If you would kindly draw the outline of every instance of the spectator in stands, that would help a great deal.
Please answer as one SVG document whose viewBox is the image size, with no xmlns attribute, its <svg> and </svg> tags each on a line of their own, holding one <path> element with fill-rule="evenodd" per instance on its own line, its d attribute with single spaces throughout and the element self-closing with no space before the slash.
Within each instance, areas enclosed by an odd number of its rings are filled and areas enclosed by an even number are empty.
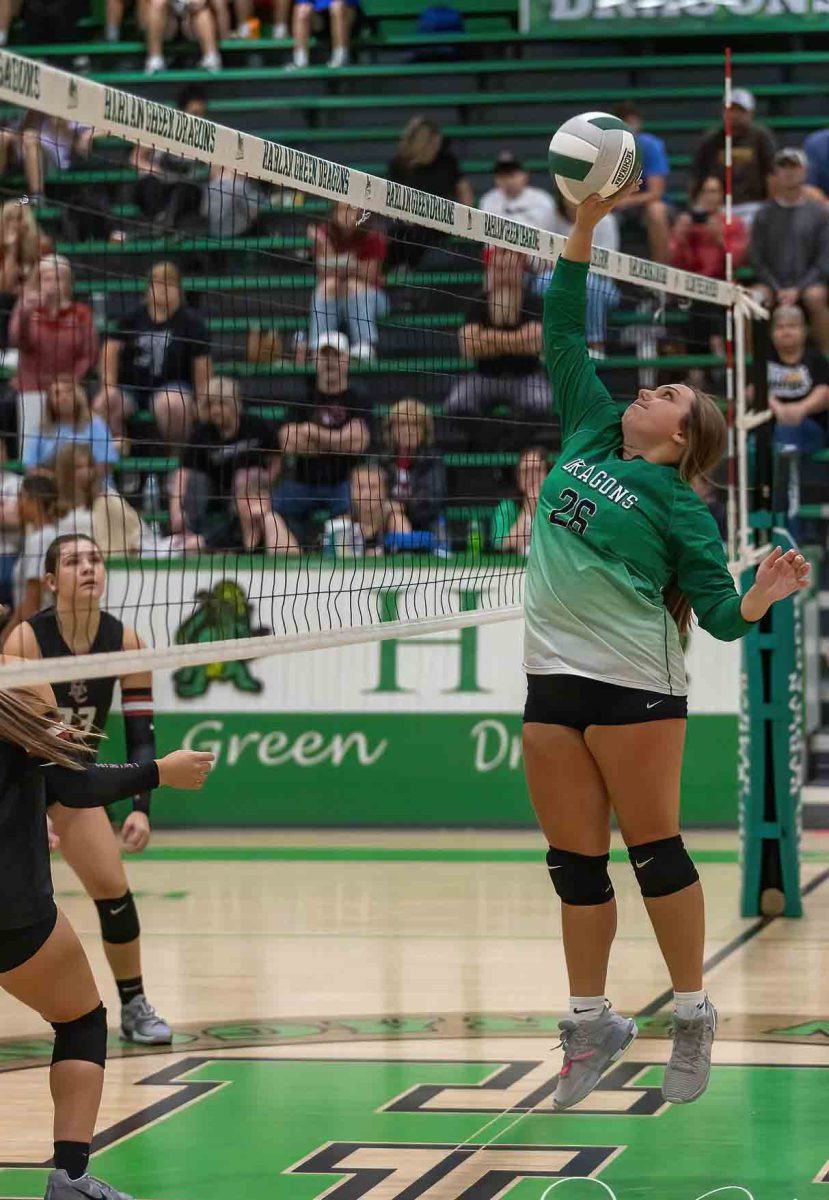
<svg viewBox="0 0 829 1200">
<path fill-rule="evenodd" d="M 446 503 L 447 483 L 442 454 L 434 446 L 434 421 L 426 405 L 415 399 L 403 399 L 392 405 L 384 424 L 383 441 L 386 453 L 382 461 L 388 475 L 390 499 L 400 503 L 412 529 L 420 531 L 429 531 L 434 528 Z"/>
<path fill-rule="evenodd" d="M 391 181 L 467 205 L 474 205 L 474 193 L 470 182 L 465 176 L 439 125 L 425 115 L 417 115 L 409 121 L 403 131 L 394 156 L 386 170 L 386 176 Z M 428 249 L 442 244 L 442 234 L 399 221 L 392 224 L 389 265 L 417 266 Z"/>
<path fill-rule="evenodd" d="M 749 90 L 737 88 L 732 93 L 733 190 L 734 211 L 749 227 L 762 204 L 767 200 L 774 166 L 775 143 L 771 133 L 763 126 L 754 122 L 756 103 L 753 94 Z M 694 154 L 690 175 L 690 192 L 694 194 L 702 181 L 712 175 L 725 182 L 725 128 L 723 124 L 705 135 Z"/>
<path fill-rule="evenodd" d="M 4 641 L 14 625 L 39 611 L 45 598 L 43 563 L 46 550 L 58 534 L 57 519 L 57 490 L 54 478 L 49 475 L 26 476 L 21 482 L 18 497 L 18 515 L 23 537 L 19 556 L 14 569 L 13 586 L 15 613 L 3 632 Z"/>
<path fill-rule="evenodd" d="M 67 118 L 59 117 L 29 109 L 23 120 L 20 132 L 20 153 L 30 203 L 36 204 L 42 201 L 45 191 L 45 182 L 51 173 L 61 173 L 88 159 L 92 150 L 93 128 Z"/>
<path fill-rule="evenodd" d="M 815 339 L 823 352 L 829 351 L 829 308 L 827 304 L 827 281 L 829 277 L 829 211 L 819 203 L 805 198 L 806 157 L 802 150 L 790 146 L 781 150 L 775 156 L 775 184 L 776 198 L 763 205 L 754 220 L 751 236 L 751 258 L 758 281 L 756 293 L 768 306 L 801 304 L 809 315 Z"/>
<path fill-rule="evenodd" d="M 70 443 L 59 447 L 54 464 L 54 474 L 57 491 L 57 523 L 60 533 L 69 532 L 92 536 L 93 507 L 101 493 L 100 470 L 88 445 L 77 443 Z"/>
<path fill-rule="evenodd" d="M 486 253 L 484 294 L 469 305 L 466 322 L 459 332 L 459 345 L 462 357 L 474 364 L 474 368 L 460 378 L 448 395 L 444 407 L 445 416 L 477 416 L 497 403 L 509 404 L 514 414 L 537 419 L 549 419 L 551 412 L 551 397 L 548 379 L 538 362 L 543 343 L 539 301 L 527 286 L 529 263 L 525 255 L 491 246 Z"/>
<path fill-rule="evenodd" d="M 218 48 L 216 20 L 208 0 L 146 0 L 146 41 L 147 55 L 145 67 L 146 74 L 151 75 L 167 69 L 163 53 L 163 41 L 171 32 L 169 26 L 177 20 L 185 37 L 197 39 L 202 54 L 197 66 L 211 73 L 220 72 L 222 64 Z"/>
<path fill-rule="evenodd" d="M 274 497 L 274 506 L 300 539 L 304 524 L 316 510 L 325 509 L 334 517 L 350 512 L 349 476 L 358 458 L 365 454 L 369 441 L 368 425 L 360 412 L 360 398 L 349 386 L 348 376 L 349 358 L 348 342 L 344 335 L 335 333 L 323 336 L 316 348 L 316 373 L 315 386 L 306 404 L 296 406 L 293 418 L 280 430 L 280 447 L 285 454 L 297 456 L 292 479 L 281 481 Z"/>
<path fill-rule="evenodd" d="M 645 227 L 650 255 L 653 260 L 664 263 L 668 261 L 670 228 L 670 213 L 665 197 L 670 168 L 664 141 L 643 129 L 643 120 L 637 105 L 632 100 L 617 106 L 616 115 L 627 123 L 635 135 L 642 162 L 642 187 L 614 207 L 620 221 L 622 242 L 624 246 L 626 227 Z"/>
<path fill-rule="evenodd" d="M 807 185 L 820 192 L 825 199 L 829 200 L 829 128 L 812 133 L 806 137 L 803 143 L 803 150 L 807 156 L 808 164 Z"/>
<path fill-rule="evenodd" d="M 592 355 L 597 358 L 604 356 L 610 310 L 618 306 L 620 299 L 618 288 L 611 278 L 589 271 L 587 279 L 587 306 L 586 337 Z M 601 218 L 594 230 L 593 246 L 616 252 L 620 247 L 620 235 L 615 213 L 611 212 Z M 568 201 L 557 191 L 555 195 L 555 209 L 551 231 L 568 238 L 575 222 L 576 207 Z M 543 295 L 552 276 L 552 270 L 549 263 L 545 263 L 536 280 L 535 289 L 537 293 Z"/>
<path fill-rule="evenodd" d="M 67 259 L 57 254 L 43 258 L 30 270 L 11 315 L 9 326 L 9 343 L 19 349 L 17 372 L 13 383 L 18 395 L 18 436 L 23 438 L 40 428 L 47 390 L 57 377 L 68 376 L 79 382 L 85 378 L 97 361 L 99 344 L 90 306 L 74 299 L 72 271 Z"/>
<path fill-rule="evenodd" d="M 6 201 L 0 205 L 0 347 L 7 345 L 8 327 L 11 312 L 25 281 L 35 264 L 43 257 L 53 252 L 52 242 L 39 227 L 32 207 L 15 199 Z"/>
<path fill-rule="evenodd" d="M 493 168 L 495 187 L 485 193 L 478 205 L 483 211 L 531 225 L 546 230 L 554 229 L 554 207 L 552 198 L 549 193 L 541 189 L 529 186 L 529 174 L 512 151 L 506 150 L 499 154 Z"/>
<path fill-rule="evenodd" d="M 824 356 L 808 346 L 807 329 L 803 311 L 798 306 L 779 306 L 772 317 L 772 350 L 768 364 L 769 406 L 776 418 L 775 442 L 797 445 L 804 453 L 813 452 L 824 445 L 826 430 L 826 412 L 829 408 L 829 364 Z"/>
<path fill-rule="evenodd" d="M 19 547 L 20 521 L 18 507 L 18 496 L 22 477 L 14 472 L 7 470 L 6 442 L 0 437 L 0 604 L 8 608 L 14 604 L 12 585 L 13 575 Z"/>
<path fill-rule="evenodd" d="M 296 553 L 299 549 L 281 517 L 274 513 L 270 497 L 281 467 L 277 427 L 245 411 L 235 381 L 226 377 L 213 376 L 208 382 L 204 404 L 204 419 L 196 425 L 182 455 L 181 466 L 170 479 L 170 516 L 173 533 L 193 532 L 201 535 L 209 549 L 241 548 L 251 551 L 261 545 L 269 552 Z"/>
<path fill-rule="evenodd" d="M 517 499 L 505 498 L 498 505 L 492 517 L 490 538 L 493 548 L 498 551 L 527 555 L 529 551 L 532 527 L 541 488 L 550 469 L 547 452 L 541 447 L 531 446 L 521 452 L 516 470 Z"/>
<path fill-rule="evenodd" d="M 748 250 L 748 229 L 741 218 L 733 214 L 731 228 L 726 229 L 723 185 L 715 175 L 700 181 L 692 194 L 690 211 L 680 214 L 674 224 L 671 241 L 671 264 L 684 270 L 720 279 L 725 279 L 727 250 L 730 246 L 735 269 L 743 264 Z"/>
<path fill-rule="evenodd" d="M 130 156 L 130 162 L 139 175 L 134 188 L 134 199 L 142 216 L 164 228 L 180 229 L 184 223 L 198 215 L 201 209 L 206 168 L 196 160 L 155 148 L 151 144 L 142 142 L 135 145 Z M 207 93 L 199 84 L 190 84 L 181 90 L 177 99 L 177 108 L 188 115 L 205 118 L 207 114 Z"/>
<path fill-rule="evenodd" d="M 359 360 L 370 360 L 375 354 L 379 335 L 377 321 L 388 313 L 388 300 L 383 289 L 382 267 L 386 256 L 386 237 L 368 223 L 360 224 L 360 211 L 353 206 L 341 201 L 335 205 L 330 219 L 325 223 L 309 227 L 317 273 L 317 284 L 312 297 L 309 338 L 313 347 L 326 335 L 336 333 L 341 322 L 347 325 L 352 355 Z"/>
<path fill-rule="evenodd" d="M 83 443 L 89 446 L 95 462 L 104 467 L 118 461 L 118 448 L 109 428 L 100 416 L 91 414 L 87 393 L 82 385 L 71 376 L 59 376 L 49 387 L 40 428 L 22 436 L 22 460 L 27 469 L 52 465 L 61 446 L 72 443 Z"/>
<path fill-rule="evenodd" d="M 363 553 L 370 555 L 381 555 L 385 552 L 387 535 L 412 533 L 412 526 L 405 513 L 401 503 L 391 497 L 389 477 L 383 466 L 376 462 L 361 464 L 353 469 L 350 476 L 351 511 L 354 529 L 358 534 L 355 545 L 361 548 Z"/>
<path fill-rule="evenodd" d="M 350 45 L 353 28 L 360 9 L 359 0 L 298 0 L 294 6 L 292 23 L 293 51 L 289 69 L 300 69 L 308 67 L 310 41 L 314 19 L 323 17 L 327 13 L 330 20 L 331 54 L 327 64 L 329 68 L 338 69 L 347 66 L 350 61 Z"/>
<path fill-rule="evenodd" d="M 106 339 L 102 356 L 101 389 L 93 404 L 94 411 L 102 415 L 117 438 L 123 436 L 128 417 L 136 410 L 151 408 L 163 439 L 173 447 L 186 443 L 193 416 L 193 402 L 203 395 L 211 372 L 207 328 L 201 317 L 184 303 L 179 269 L 171 262 L 159 262 L 152 267 L 144 302 L 120 321 L 116 332 Z"/>
</svg>

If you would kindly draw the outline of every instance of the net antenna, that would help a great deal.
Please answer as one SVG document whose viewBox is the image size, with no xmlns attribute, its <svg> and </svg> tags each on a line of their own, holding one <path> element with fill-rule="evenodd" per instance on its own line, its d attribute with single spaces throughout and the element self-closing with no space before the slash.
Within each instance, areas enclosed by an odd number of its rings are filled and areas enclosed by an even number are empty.
<svg viewBox="0 0 829 1200">
<path fill-rule="evenodd" d="M 220 554 L 178 557 L 157 571 L 142 543 L 140 557 L 110 562 L 109 610 L 139 629 L 148 649 L 4 667 L 4 682 L 15 683 L 119 675 L 165 666 L 184 667 L 392 637 L 403 637 L 515 618 L 521 613 L 524 554 L 486 554 L 469 495 L 450 494 L 448 504 L 471 531 L 460 539 L 441 533 L 430 555 L 411 547 L 384 558 L 303 555 L 289 562 L 278 554 L 252 560 Z M 42 113 L 134 147 L 204 164 L 215 174 L 256 182 L 297 200 L 295 216 L 304 230 L 311 201 L 343 202 L 357 210 L 361 230 L 374 217 L 432 246 L 437 234 L 453 267 L 445 272 L 401 272 L 394 284 L 412 288 L 414 314 L 392 317 L 393 329 L 446 328 L 447 345 L 457 346 L 455 327 L 433 315 L 438 300 L 462 300 L 462 288 L 482 286 L 482 251 L 511 250 L 541 276 L 550 270 L 566 244 L 564 237 L 406 186 L 4 51 L 0 53 L 0 101 L 18 112 Z M 698 344 L 708 346 L 710 330 L 721 325 L 723 308 L 735 321 L 732 361 L 738 440 L 734 479 L 747 490 L 745 438 L 745 314 L 758 308 L 732 280 L 713 279 L 596 246 L 591 261 L 591 276 L 625 301 L 619 311 L 620 342 L 635 349 L 606 361 L 607 370 L 638 371 L 640 383 L 666 370 L 683 371 L 683 363 L 658 353 L 675 320 L 685 321 L 690 300 L 708 322 Z M 235 637 L 224 634 L 209 642 L 179 636 L 198 596 L 211 596 L 225 579 L 235 583 L 245 575 L 244 596 L 259 616 Z M 142 294 L 146 280 L 128 277 L 128 247 L 98 242 L 94 252 L 105 259 L 114 292 Z M 442 398 L 469 362 L 459 363 L 455 356 L 431 353 L 417 370 Z M 493 451 L 439 455 L 448 468 L 514 470 L 518 454 Z M 746 502 L 738 508 L 739 532 L 731 556 L 737 563 L 750 552 Z M 275 249 L 246 245 L 270 267 L 287 238 Z M 253 282 L 268 304 L 277 305 L 280 297 L 262 280 Z M 175 237 L 158 252 L 166 261 L 182 247 Z M 369 361 L 363 368 L 373 384 L 380 365 Z M 94 294 L 94 283 L 83 282 L 75 290 Z M 217 324 L 224 328 L 236 319 L 222 314 Z M 215 286 L 215 276 L 209 272 L 201 287 Z M 516 432 L 513 418 L 497 427 Z M 463 430 L 465 417 L 458 416 L 454 431 Z M 295 270 L 299 260 L 283 256 Z"/>
</svg>

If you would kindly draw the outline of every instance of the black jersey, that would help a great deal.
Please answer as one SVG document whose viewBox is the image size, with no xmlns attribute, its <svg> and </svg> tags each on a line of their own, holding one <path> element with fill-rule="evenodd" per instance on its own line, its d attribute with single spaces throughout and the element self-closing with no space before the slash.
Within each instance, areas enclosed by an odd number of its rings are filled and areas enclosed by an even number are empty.
<svg viewBox="0 0 829 1200">
<path fill-rule="evenodd" d="M 70 682 L 54 683 L 53 688 L 61 714 L 67 722 L 86 731 L 103 732 L 111 706 L 116 679 L 110 678 L 82 679 Z M 55 608 L 39 612 L 29 620 L 43 658 L 68 657 L 73 653 L 62 637 Z M 107 612 L 101 611 L 98 630 L 89 652 L 97 653 L 123 650 L 123 623 Z"/>
<path fill-rule="evenodd" d="M 60 802 L 70 807 L 92 807 L 104 805 L 159 785 L 156 762 L 110 766 L 93 765 L 77 771 L 36 760 L 15 744 L 0 740 L 0 930 L 20 929 L 43 921 L 52 913 L 54 904 L 45 813 L 47 803 Z"/>
</svg>

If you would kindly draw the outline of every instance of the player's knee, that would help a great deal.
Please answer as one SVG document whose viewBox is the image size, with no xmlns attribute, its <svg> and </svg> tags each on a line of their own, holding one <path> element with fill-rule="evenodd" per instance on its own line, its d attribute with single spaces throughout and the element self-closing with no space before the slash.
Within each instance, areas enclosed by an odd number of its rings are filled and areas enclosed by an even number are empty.
<svg viewBox="0 0 829 1200">
<path fill-rule="evenodd" d="M 584 855 L 550 846 L 546 860 L 551 879 L 556 892 L 564 904 L 576 906 L 591 906 L 609 902 L 615 894 L 608 872 L 609 854 L 594 856 Z"/>
<path fill-rule="evenodd" d="M 642 895 L 647 898 L 658 898 L 674 894 L 698 881 L 699 875 L 679 835 L 627 848 L 629 855 Z"/>
<path fill-rule="evenodd" d="M 71 1060 L 90 1062 L 103 1068 L 106 1062 L 107 1040 L 106 1010 L 102 1002 L 97 1007 L 84 1015 L 72 1021 L 51 1023 L 55 1033 L 52 1063 L 57 1063 L 62 1061 Z"/>
<path fill-rule="evenodd" d="M 95 900 L 98 912 L 103 940 L 111 944 L 126 944 L 138 938 L 140 934 L 140 926 L 138 914 L 133 895 L 129 889 L 118 899 Z"/>
</svg>

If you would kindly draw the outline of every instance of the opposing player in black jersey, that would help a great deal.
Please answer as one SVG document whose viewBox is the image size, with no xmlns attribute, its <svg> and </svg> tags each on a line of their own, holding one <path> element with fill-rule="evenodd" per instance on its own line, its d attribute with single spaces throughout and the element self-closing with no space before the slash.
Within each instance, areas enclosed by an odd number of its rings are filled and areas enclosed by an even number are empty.
<svg viewBox="0 0 829 1200">
<path fill-rule="evenodd" d="M 0 988 L 42 1015 L 56 1031 L 49 1083 L 54 1105 L 54 1168 L 47 1179 L 46 1200 L 130 1200 L 122 1193 L 87 1174 L 90 1147 L 102 1093 L 107 1037 L 106 1015 L 88 962 L 73 928 L 54 903 L 45 813 L 47 802 L 82 811 L 162 785 L 191 789 L 202 787 L 213 757 L 209 754 L 179 750 L 159 760 L 115 766 L 83 765 L 91 758 L 83 733 L 71 729 L 60 719 L 49 685 L 0 691 Z M 11 661 L 2 656 L 0 668 Z"/>
<path fill-rule="evenodd" d="M 172 1042 L 171 1028 L 146 999 L 142 977 L 139 919 L 113 830 L 104 808 L 75 809 L 54 802 L 48 813 L 64 857 L 75 872 L 98 910 L 105 953 L 114 975 L 121 1002 L 121 1032 L 124 1039 L 143 1044 L 166 1044 Z M 7 646 L 8 652 L 30 660 L 140 648 L 142 644 L 136 632 L 99 607 L 105 584 L 105 567 L 99 546 L 89 537 L 70 534 L 57 537 L 47 549 L 44 566 L 47 587 L 54 595 L 55 605 L 20 624 L 12 633 Z M 128 760 L 137 762 L 152 761 L 156 755 L 153 722 L 152 676 L 149 672 L 121 677 L 120 681 Z M 54 690 L 61 715 L 69 724 L 85 732 L 103 732 L 110 709 L 116 680 L 112 677 L 55 683 Z M 133 797 L 133 810 L 122 825 L 121 840 L 128 851 L 141 851 L 148 843 L 150 801 L 148 791 Z"/>
</svg>

